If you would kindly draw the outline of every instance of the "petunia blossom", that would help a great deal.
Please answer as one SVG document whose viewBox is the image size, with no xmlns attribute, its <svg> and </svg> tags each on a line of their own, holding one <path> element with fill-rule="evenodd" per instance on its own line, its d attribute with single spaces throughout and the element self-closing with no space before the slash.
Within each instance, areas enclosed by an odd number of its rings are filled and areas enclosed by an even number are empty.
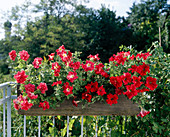
<svg viewBox="0 0 170 137">
<path fill-rule="evenodd" d="M 23 50 L 19 52 L 20 58 L 25 61 L 27 61 L 30 56 L 27 51 Z"/>
<path fill-rule="evenodd" d="M 44 94 L 46 93 L 44 92 L 48 90 L 47 84 L 42 82 L 38 85 L 37 90 L 39 89 L 43 95 Z"/>
<path fill-rule="evenodd" d="M 16 56 L 16 51 L 15 50 L 11 50 L 13 51 L 9 52 L 9 56 L 11 60 L 15 61 L 15 59 L 17 55 Z"/>
<path fill-rule="evenodd" d="M 34 65 L 34 68 L 39 68 L 42 62 L 41 63 L 42 59 L 43 58 L 36 57 L 38 58 L 35 58 L 32 64 Z"/>
<path fill-rule="evenodd" d="M 151 90 L 152 90 L 156 89 L 158 85 L 156 83 L 157 79 L 155 78 L 153 78 L 149 76 L 149 77 L 146 78 L 146 82 L 145 86 L 149 88 Z"/>
<path fill-rule="evenodd" d="M 17 71 L 19 72 L 15 75 L 14 76 L 15 80 L 16 78 L 17 83 L 23 84 L 26 80 L 26 77 L 27 79 L 28 75 L 26 75 L 24 70 L 20 71 L 22 72 Z"/>
</svg>

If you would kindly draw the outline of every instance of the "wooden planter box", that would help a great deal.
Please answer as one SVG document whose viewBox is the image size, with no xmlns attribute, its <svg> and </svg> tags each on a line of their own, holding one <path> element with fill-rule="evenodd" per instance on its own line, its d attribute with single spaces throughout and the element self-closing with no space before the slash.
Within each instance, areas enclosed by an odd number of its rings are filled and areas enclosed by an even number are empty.
<svg viewBox="0 0 170 137">
<path fill-rule="evenodd" d="M 101 102 L 95 102 L 95 103 L 88 106 L 87 104 L 85 108 L 82 108 L 82 104 L 80 103 L 79 102 L 78 107 L 74 106 L 73 107 L 72 100 L 66 100 L 59 106 L 61 107 L 57 107 L 54 109 L 51 108 L 47 110 L 44 110 L 37 105 L 35 105 L 27 111 L 23 110 L 18 110 L 18 114 L 30 116 L 54 116 L 58 115 L 67 116 L 78 116 L 82 115 L 86 116 L 93 115 L 131 115 L 137 115 L 140 111 L 138 104 L 134 103 L 130 100 L 125 97 L 124 95 L 120 95 L 118 101 L 118 103 L 111 106 L 109 104 Z M 18 94 L 19 96 L 19 91 Z"/>
</svg>

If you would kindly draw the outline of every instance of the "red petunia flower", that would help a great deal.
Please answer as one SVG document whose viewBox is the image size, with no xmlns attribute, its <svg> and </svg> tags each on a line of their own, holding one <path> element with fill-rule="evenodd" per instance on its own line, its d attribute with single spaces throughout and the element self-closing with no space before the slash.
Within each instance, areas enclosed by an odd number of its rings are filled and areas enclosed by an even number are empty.
<svg viewBox="0 0 170 137">
<path fill-rule="evenodd" d="M 132 65 L 131 68 L 130 68 L 127 70 L 132 72 L 132 73 L 136 72 L 137 68 L 137 66 L 136 65 Z"/>
<path fill-rule="evenodd" d="M 69 65 L 69 67 L 73 68 L 73 71 L 77 71 L 75 70 L 79 69 L 80 65 L 80 62 L 74 62 L 76 63 L 70 62 Z"/>
<path fill-rule="evenodd" d="M 64 91 L 63 91 L 65 94 L 67 96 L 74 93 L 72 91 L 73 89 L 73 87 L 68 84 L 70 83 L 67 82 L 65 83 L 64 83 L 63 87 Z"/>
<path fill-rule="evenodd" d="M 144 88 L 136 90 L 139 92 L 137 93 L 142 93 L 150 90 L 146 88 Z"/>
<path fill-rule="evenodd" d="M 91 61 L 96 61 L 100 60 L 99 56 L 98 58 L 99 54 L 93 55 L 92 56 L 91 54 L 87 57 L 90 58 Z"/>
<path fill-rule="evenodd" d="M 152 90 L 156 89 L 158 85 L 156 83 L 157 79 L 155 78 L 153 78 L 149 76 L 149 77 L 146 78 L 146 82 L 145 86 L 149 88 L 151 90 Z"/>
<path fill-rule="evenodd" d="M 72 57 L 72 53 L 69 51 L 68 50 L 68 55 L 66 51 L 62 51 L 59 55 L 61 57 L 62 61 L 66 63 L 71 61 Z"/>
<path fill-rule="evenodd" d="M 141 116 L 139 117 L 143 117 L 142 118 L 150 113 L 150 111 L 146 111 L 142 110 L 141 111 L 137 116 L 137 117 Z"/>
<path fill-rule="evenodd" d="M 19 52 L 19 54 L 22 60 L 27 61 L 30 56 L 27 51 L 23 50 Z"/>
<path fill-rule="evenodd" d="M 38 97 L 38 95 L 33 94 L 35 93 L 29 92 L 28 91 L 26 92 L 29 98 L 32 99 L 37 99 Z"/>
<path fill-rule="evenodd" d="M 97 93 L 99 95 L 104 96 L 102 95 L 106 94 L 104 87 L 103 89 L 103 84 L 102 86 L 98 88 Z"/>
<path fill-rule="evenodd" d="M 45 93 L 46 90 L 47 92 L 48 88 L 46 83 L 40 83 L 38 87 L 37 86 L 37 91 L 39 89 L 40 90 L 42 94 L 46 94 Z"/>
<path fill-rule="evenodd" d="M 88 95 L 88 92 L 84 92 L 86 93 L 82 93 L 82 99 L 84 99 L 88 101 L 89 102 L 91 102 L 92 97 L 89 93 Z"/>
<path fill-rule="evenodd" d="M 127 85 L 126 87 L 127 91 L 122 93 L 125 95 L 127 95 L 128 98 L 131 99 L 138 94 L 138 90 L 137 92 L 136 87 L 133 83 L 132 85 Z"/>
<path fill-rule="evenodd" d="M 15 50 L 11 50 L 13 51 L 9 52 L 9 56 L 11 60 L 15 61 L 15 59 L 17 55 L 16 56 L 16 51 Z"/>
<path fill-rule="evenodd" d="M 111 106 L 113 104 L 117 104 L 118 102 L 117 103 L 118 97 L 115 93 L 114 95 L 110 93 L 107 95 L 107 99 L 106 102 Z"/>
<path fill-rule="evenodd" d="M 26 92 L 34 92 L 35 90 L 35 85 L 34 85 L 30 83 L 26 85 L 24 85 Z"/>
<path fill-rule="evenodd" d="M 128 73 L 124 73 L 123 77 L 123 81 L 125 85 L 126 85 L 132 82 L 131 74 L 127 72 Z"/>
<path fill-rule="evenodd" d="M 60 72 L 61 66 L 57 63 L 59 62 L 54 62 L 56 63 L 52 63 L 52 68 L 50 68 L 56 72 Z"/>
<path fill-rule="evenodd" d="M 49 59 L 48 60 L 50 61 L 54 59 L 54 57 L 55 53 L 50 53 L 52 54 L 48 55 Z"/>
<path fill-rule="evenodd" d="M 26 111 L 33 106 L 33 104 L 28 102 L 29 101 L 25 100 L 21 102 L 21 107 L 22 105 L 21 109 L 26 110 Z"/>
<path fill-rule="evenodd" d="M 51 86 L 58 85 L 58 84 L 62 84 L 62 83 L 61 79 L 60 81 L 54 82 L 53 83 Z"/>
<path fill-rule="evenodd" d="M 76 107 L 78 106 L 77 101 L 76 102 L 73 98 L 72 102 L 73 106 L 77 106 Z"/>
<path fill-rule="evenodd" d="M 92 82 L 86 85 L 85 88 L 86 88 L 88 93 L 91 92 L 96 92 L 98 89 L 98 82 L 96 81 L 94 82 Z"/>
<path fill-rule="evenodd" d="M 16 98 L 18 99 L 13 100 L 14 105 L 15 109 L 18 109 L 16 110 L 20 109 L 27 110 L 33 106 L 33 104 L 28 102 L 27 98 L 22 96 L 23 95 L 21 95 Z"/>
<path fill-rule="evenodd" d="M 118 88 L 115 89 L 115 94 L 117 95 L 121 95 L 123 92 L 123 90 Z"/>
<path fill-rule="evenodd" d="M 150 69 L 149 65 L 146 65 L 143 61 L 143 65 L 139 65 L 136 70 L 136 72 L 140 74 L 141 76 L 145 76 L 147 72 L 150 73 Z"/>
<path fill-rule="evenodd" d="M 129 58 L 132 60 L 134 60 L 135 56 L 133 55 Z"/>
<path fill-rule="evenodd" d="M 115 76 L 117 77 L 112 76 L 111 78 L 110 76 L 110 81 L 112 85 L 113 85 L 117 88 L 121 87 L 122 85 L 122 76 Z"/>
<path fill-rule="evenodd" d="M 99 64 L 95 66 L 95 72 L 97 75 L 101 74 L 104 70 L 103 69 L 104 65 L 101 63 L 99 63 Z"/>
<path fill-rule="evenodd" d="M 38 57 L 36 58 L 35 58 L 33 62 L 34 68 L 39 68 L 40 64 L 41 66 L 41 62 L 43 59 Z"/>
<path fill-rule="evenodd" d="M 136 59 L 137 57 L 142 58 L 145 60 L 150 56 L 153 55 L 148 52 L 146 53 L 140 53 L 136 55 Z"/>
<path fill-rule="evenodd" d="M 132 77 L 133 81 L 132 81 L 137 89 L 138 88 L 143 84 L 144 83 L 140 81 L 141 79 L 140 75 L 139 77 L 134 76 Z"/>
<path fill-rule="evenodd" d="M 26 75 L 24 70 L 20 71 L 22 72 L 17 71 L 19 72 L 15 75 L 14 76 L 15 80 L 16 78 L 17 83 L 24 84 L 24 82 L 25 82 L 27 77 L 29 76 L 27 75 Z"/>
<path fill-rule="evenodd" d="M 90 61 L 86 60 L 86 64 L 82 64 L 82 68 L 87 72 L 88 71 L 92 71 L 94 68 L 94 63 Z"/>
<path fill-rule="evenodd" d="M 43 110 L 49 109 L 50 108 L 49 103 L 50 102 L 45 101 L 44 102 L 40 102 L 39 107 L 43 108 Z"/>
<path fill-rule="evenodd" d="M 67 76 L 67 79 L 71 81 L 69 82 L 72 82 L 73 83 L 75 79 L 79 78 L 78 77 L 76 72 L 69 72 Z"/>
<path fill-rule="evenodd" d="M 65 50 L 65 49 L 64 45 L 63 45 L 59 47 L 60 48 L 56 50 L 58 56 L 59 55 Z"/>
</svg>

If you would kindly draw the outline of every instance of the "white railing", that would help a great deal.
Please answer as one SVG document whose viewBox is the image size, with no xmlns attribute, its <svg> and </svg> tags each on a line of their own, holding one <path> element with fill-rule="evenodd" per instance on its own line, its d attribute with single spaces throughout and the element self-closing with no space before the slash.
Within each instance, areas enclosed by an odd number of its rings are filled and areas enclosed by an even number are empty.
<svg viewBox="0 0 170 137">
<path fill-rule="evenodd" d="M 5 82 L 7 83 L 0 84 L 0 89 L 3 89 L 3 97 L 4 98 L 0 99 L 0 106 L 3 105 L 3 137 L 6 137 L 7 134 L 7 137 L 11 137 L 11 99 L 15 99 L 18 97 L 15 95 L 11 95 L 11 84 L 16 84 L 13 82 Z M 38 116 L 38 137 L 41 137 L 41 116 Z M 24 130 L 23 134 L 25 134 L 22 136 L 26 137 L 26 117 L 24 114 Z M 67 137 L 69 137 L 69 116 L 67 116 Z M 83 116 L 81 116 L 81 137 L 83 137 Z M 97 137 L 98 131 L 97 119 L 96 118 L 95 137 Z M 55 116 L 53 116 L 53 127 L 55 127 Z M 7 104 L 7 118 L 6 117 L 6 102 Z M 6 124 L 7 123 L 7 131 L 6 128 Z M 6 123 L 6 119 L 7 119 L 7 122 Z M 7 95 L 6 93 L 7 90 Z M 110 136 L 111 137 L 111 133 Z"/>
</svg>

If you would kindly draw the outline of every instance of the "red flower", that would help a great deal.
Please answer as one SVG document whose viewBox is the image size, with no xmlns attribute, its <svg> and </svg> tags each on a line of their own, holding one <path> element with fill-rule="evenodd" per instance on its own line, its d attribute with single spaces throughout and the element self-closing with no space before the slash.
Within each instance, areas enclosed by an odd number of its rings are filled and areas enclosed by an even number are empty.
<svg viewBox="0 0 170 137">
<path fill-rule="evenodd" d="M 82 68 L 87 72 L 88 71 L 92 71 L 94 68 L 94 63 L 90 61 L 86 60 L 86 64 L 82 64 Z"/>
<path fill-rule="evenodd" d="M 35 58 L 33 62 L 34 68 L 39 68 L 39 65 L 41 65 L 42 58 L 36 57 L 38 58 Z"/>
<path fill-rule="evenodd" d="M 72 57 L 72 54 L 69 50 L 68 52 L 68 56 L 66 51 L 62 51 L 59 55 L 61 57 L 62 61 L 66 63 L 66 62 L 70 62 Z"/>
<path fill-rule="evenodd" d="M 26 91 L 28 92 L 26 92 L 28 96 L 30 99 L 34 99 L 38 98 L 38 95 L 36 95 L 33 93 Z"/>
<path fill-rule="evenodd" d="M 112 62 L 114 61 L 114 57 L 112 55 L 109 59 L 109 62 L 113 61 Z"/>
<path fill-rule="evenodd" d="M 95 72 L 96 74 L 100 74 L 104 71 L 103 68 L 105 66 L 101 63 L 99 63 L 99 64 L 95 66 Z"/>
<path fill-rule="evenodd" d="M 139 92 L 137 93 L 142 93 L 150 90 L 146 88 L 144 88 L 136 90 Z"/>
<path fill-rule="evenodd" d="M 72 102 L 73 106 L 77 106 L 76 107 L 78 106 L 77 102 L 73 99 Z"/>
<path fill-rule="evenodd" d="M 22 108 L 21 106 L 21 109 L 28 111 L 27 110 L 33 106 L 33 104 L 28 102 L 29 101 L 25 100 L 21 103 Z"/>
<path fill-rule="evenodd" d="M 73 71 L 77 71 L 75 70 L 79 69 L 80 65 L 80 62 L 74 62 L 76 63 L 70 62 L 69 65 L 69 67 L 73 68 Z"/>
<path fill-rule="evenodd" d="M 123 77 L 123 81 L 125 85 L 126 85 L 132 82 L 131 74 L 127 72 L 128 73 L 124 73 Z"/>
<path fill-rule="evenodd" d="M 92 96 L 89 94 L 88 93 L 88 92 L 84 92 L 86 93 L 82 93 L 82 99 L 84 99 L 88 101 L 88 102 L 92 102 L 91 101 Z"/>
<path fill-rule="evenodd" d="M 55 77 L 59 76 L 59 74 L 61 67 L 57 62 L 53 63 L 52 64 L 52 68 L 50 69 L 54 70 L 54 76 L 57 76 Z"/>
<path fill-rule="evenodd" d="M 142 110 L 141 111 L 137 116 L 137 117 L 141 116 L 142 118 L 150 113 L 150 111 L 146 111 Z"/>
<path fill-rule="evenodd" d="M 142 58 L 145 60 L 150 56 L 153 54 L 149 54 L 149 52 L 146 53 L 140 53 L 136 55 L 136 59 L 137 57 Z"/>
<path fill-rule="evenodd" d="M 106 73 L 108 72 L 103 71 L 101 74 L 103 77 L 108 78 L 109 76 L 110 75 Z"/>
<path fill-rule="evenodd" d="M 75 79 L 79 78 L 78 77 L 76 72 L 69 72 L 68 76 L 67 74 L 67 79 L 71 81 L 69 82 L 72 82 L 73 83 Z"/>
<path fill-rule="evenodd" d="M 130 99 L 137 95 L 138 93 L 137 89 L 136 91 L 136 87 L 133 83 L 132 85 L 127 85 L 126 87 L 127 91 L 122 93 L 126 95 L 128 95 L 126 96 Z"/>
<path fill-rule="evenodd" d="M 53 60 L 54 58 L 55 53 L 50 53 L 52 54 L 48 55 L 49 59 L 49 61 Z"/>
<path fill-rule="evenodd" d="M 105 94 L 106 94 L 104 87 L 103 89 L 103 84 L 102 86 L 98 88 L 97 94 L 103 96 Z"/>
<path fill-rule="evenodd" d="M 136 72 L 137 68 L 137 66 L 136 65 L 132 65 L 131 68 L 130 68 L 127 70 L 132 72 L 132 73 Z"/>
<path fill-rule="evenodd" d="M 27 98 L 26 98 L 21 95 L 16 98 L 18 99 L 13 100 L 14 105 L 15 109 L 18 109 L 16 110 L 20 109 L 27 110 L 32 107 L 33 104 L 28 102 Z"/>
<path fill-rule="evenodd" d="M 56 50 L 58 56 L 59 55 L 65 50 L 65 49 L 64 45 L 63 45 L 59 47 L 60 48 Z"/>
<path fill-rule="evenodd" d="M 48 90 L 47 84 L 46 86 L 46 83 L 40 83 L 38 87 L 37 86 L 37 91 L 39 89 L 43 95 L 44 94 L 46 93 L 44 92 Z"/>
<path fill-rule="evenodd" d="M 16 51 L 15 50 L 11 50 L 13 51 L 9 52 L 9 56 L 11 60 L 15 61 L 15 59 L 17 55 L 16 56 Z"/>
<path fill-rule="evenodd" d="M 155 78 L 153 78 L 149 76 L 149 77 L 146 78 L 146 82 L 145 86 L 149 88 L 151 90 L 152 90 L 156 89 L 158 85 L 156 83 L 157 79 Z"/>
<path fill-rule="evenodd" d="M 140 81 L 141 79 L 140 75 L 139 77 L 134 76 L 132 77 L 133 81 L 132 81 L 137 89 L 138 88 L 143 84 L 144 83 Z"/>
<path fill-rule="evenodd" d="M 56 72 L 60 72 L 61 66 L 57 63 L 59 62 L 54 62 L 56 63 L 52 63 L 52 68 L 50 68 Z"/>
<path fill-rule="evenodd" d="M 15 75 L 14 76 L 15 80 L 16 78 L 17 83 L 24 84 L 24 82 L 25 82 L 27 77 L 29 76 L 27 75 L 26 75 L 24 70 L 20 71 L 22 72 L 17 71 L 19 72 Z"/>
<path fill-rule="evenodd" d="M 54 82 L 53 83 L 51 86 L 58 85 L 58 84 L 62 84 L 62 83 L 61 79 L 60 81 Z"/>
<path fill-rule="evenodd" d="M 135 56 L 133 55 L 129 58 L 132 60 L 134 60 Z"/>
<path fill-rule="evenodd" d="M 101 59 L 98 57 L 99 54 L 94 55 L 94 56 L 90 54 L 88 57 L 88 59 L 89 57 L 91 61 L 97 61 Z"/>
<path fill-rule="evenodd" d="M 106 102 L 111 106 L 113 104 L 117 104 L 118 102 L 117 103 L 118 97 L 115 93 L 114 95 L 110 93 L 107 95 L 107 99 Z"/>
<path fill-rule="evenodd" d="M 123 54 L 118 54 L 120 55 L 115 56 L 114 60 L 118 63 L 119 66 L 120 64 L 124 65 L 124 64 L 127 59 L 126 56 L 125 58 Z"/>
<path fill-rule="evenodd" d="M 27 61 L 30 56 L 27 51 L 23 50 L 19 52 L 19 54 L 22 60 Z"/>
<path fill-rule="evenodd" d="M 97 81 L 95 82 L 91 82 L 91 83 L 86 85 L 85 88 L 86 88 L 88 93 L 91 92 L 96 92 L 98 89 L 98 82 Z"/>
<path fill-rule="evenodd" d="M 72 92 L 73 88 L 73 87 L 68 84 L 70 83 L 67 82 L 65 83 L 64 84 L 63 89 L 65 90 L 63 91 L 65 94 L 67 96 L 74 93 Z"/>
<path fill-rule="evenodd" d="M 34 85 L 30 83 L 26 85 L 24 85 L 26 92 L 34 92 L 35 90 L 35 85 Z"/>
<path fill-rule="evenodd" d="M 110 76 L 110 81 L 112 85 L 113 85 L 117 88 L 121 87 L 122 85 L 122 76 L 115 76 L 117 77 L 112 76 L 111 78 Z"/>
<path fill-rule="evenodd" d="M 118 88 L 116 88 L 115 91 L 116 95 L 121 95 L 123 92 L 123 90 Z"/>
<path fill-rule="evenodd" d="M 150 69 L 149 71 L 150 67 L 143 62 L 143 65 L 139 65 L 136 70 L 136 72 L 138 72 L 141 76 L 145 76 L 147 72 L 150 73 Z"/>
<path fill-rule="evenodd" d="M 40 102 L 39 107 L 43 108 L 43 110 L 49 109 L 50 108 L 49 103 L 50 102 L 45 101 L 44 102 Z"/>
</svg>

